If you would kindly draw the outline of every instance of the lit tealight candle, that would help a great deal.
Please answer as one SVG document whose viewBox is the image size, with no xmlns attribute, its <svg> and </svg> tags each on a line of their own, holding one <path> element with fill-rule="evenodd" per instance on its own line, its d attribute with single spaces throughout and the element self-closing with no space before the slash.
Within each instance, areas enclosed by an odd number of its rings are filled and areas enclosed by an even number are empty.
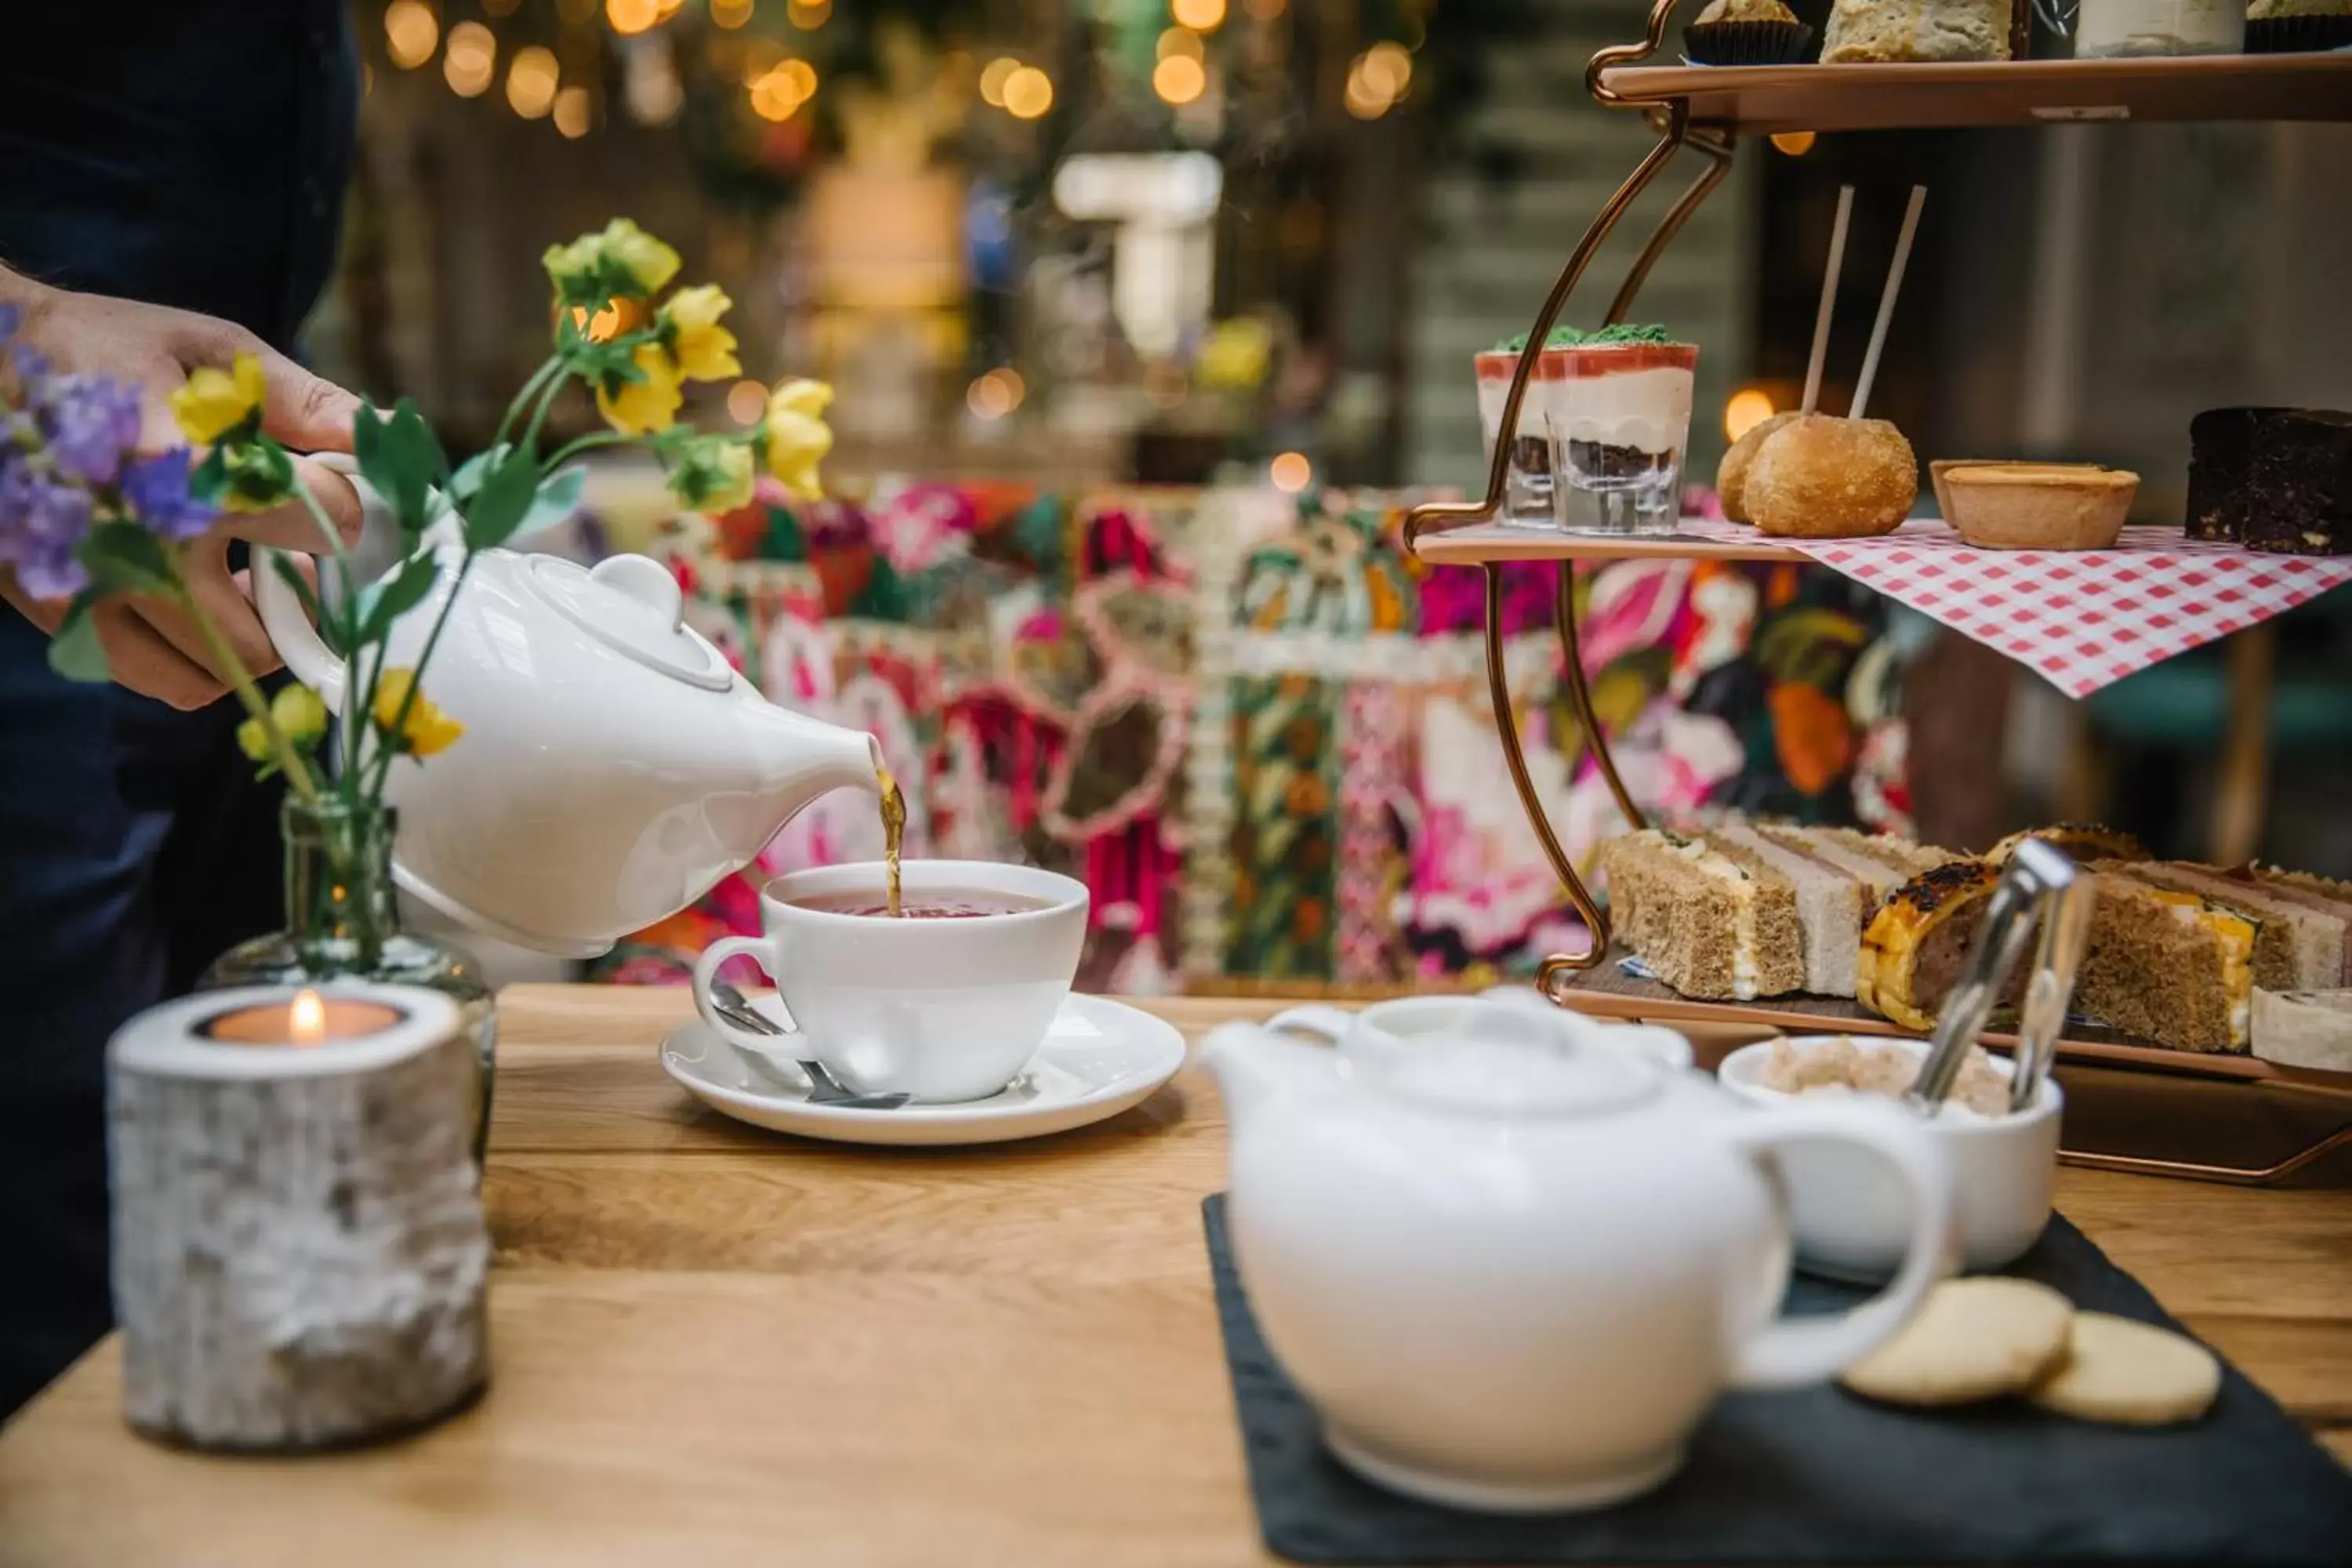
<svg viewBox="0 0 2352 1568">
<path fill-rule="evenodd" d="M 285 1004 L 265 1004 L 236 1009 L 210 1020 L 201 1031 L 209 1039 L 236 1044 L 314 1047 L 332 1041 L 356 1040 L 377 1035 L 402 1023 L 406 1016 L 393 1006 L 369 1000 L 327 995 L 307 987 Z"/>
</svg>

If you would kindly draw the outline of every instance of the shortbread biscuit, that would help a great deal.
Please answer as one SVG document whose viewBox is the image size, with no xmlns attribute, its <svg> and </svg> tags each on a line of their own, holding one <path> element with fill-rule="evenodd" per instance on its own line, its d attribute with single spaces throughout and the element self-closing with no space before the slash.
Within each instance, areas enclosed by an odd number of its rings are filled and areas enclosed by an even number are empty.
<svg viewBox="0 0 2352 1568">
<path fill-rule="evenodd" d="M 2074 1315 L 2066 1352 L 2051 1373 L 2031 1390 L 2028 1397 L 2040 1407 L 2084 1420 L 2116 1424 L 2154 1426 L 2195 1420 L 2209 1409 L 2220 1390 L 2220 1363 L 2209 1350 L 2185 1336 L 2154 1325 L 2104 1313 L 2086 1311 Z"/>
<path fill-rule="evenodd" d="M 2023 1391 L 2039 1382 L 2064 1354 L 2073 1309 L 2065 1295 L 2032 1281 L 2001 1277 L 1948 1280 L 1934 1288 L 1913 1320 L 1885 1345 L 1846 1370 L 1841 1381 L 1852 1391 L 1887 1403 L 1927 1406 L 1965 1404 Z"/>
</svg>

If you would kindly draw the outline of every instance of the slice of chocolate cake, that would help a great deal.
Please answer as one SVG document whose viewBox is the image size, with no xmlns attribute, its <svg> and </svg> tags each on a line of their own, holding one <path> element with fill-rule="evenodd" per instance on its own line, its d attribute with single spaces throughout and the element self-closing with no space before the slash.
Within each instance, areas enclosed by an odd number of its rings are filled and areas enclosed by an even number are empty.
<svg viewBox="0 0 2352 1568">
<path fill-rule="evenodd" d="M 2191 538 L 2238 542 L 2250 549 L 2287 553 L 2330 554 L 2352 552 L 2352 414 L 2331 410 L 2241 407 L 2209 410 L 2192 419 L 2186 531 Z"/>
</svg>

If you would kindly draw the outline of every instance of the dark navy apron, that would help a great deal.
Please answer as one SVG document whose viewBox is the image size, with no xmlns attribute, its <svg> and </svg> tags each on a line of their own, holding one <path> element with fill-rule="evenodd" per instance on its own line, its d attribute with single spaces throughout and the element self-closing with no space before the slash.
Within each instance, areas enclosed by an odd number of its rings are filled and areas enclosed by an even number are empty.
<svg viewBox="0 0 2352 1568">
<path fill-rule="evenodd" d="M 181 990 L 227 945 L 280 923 L 276 802 L 233 745 L 234 701 L 187 714 L 116 687 L 71 685 L 48 671 L 43 634 L 0 604 L 0 1416 L 22 1404 L 109 1327 L 102 1055 L 110 1033 L 132 1013 Z M 47 0 L 13 7 L 0 65 L 0 265 L 53 285 L 195 310 L 238 322 L 288 352 L 331 269 L 355 125 L 359 69 L 341 0 Z"/>
</svg>

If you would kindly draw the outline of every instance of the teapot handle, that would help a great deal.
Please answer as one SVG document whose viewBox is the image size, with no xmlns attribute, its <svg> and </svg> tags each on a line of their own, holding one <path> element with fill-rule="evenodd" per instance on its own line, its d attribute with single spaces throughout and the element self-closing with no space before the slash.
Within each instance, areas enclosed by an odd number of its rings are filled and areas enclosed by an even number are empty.
<svg viewBox="0 0 2352 1568">
<path fill-rule="evenodd" d="M 345 664 L 326 647 L 292 588 L 281 579 L 273 558 L 289 552 L 256 546 L 249 578 L 256 608 L 268 637 L 296 679 L 317 692 L 329 711 L 340 715 L 344 708 Z M 363 534 L 389 510 L 380 494 L 359 475 L 356 460 L 343 453 L 316 454 L 313 460 L 342 475 L 355 490 L 362 509 Z"/>
<path fill-rule="evenodd" d="M 345 668 L 343 662 L 329 649 L 310 619 L 294 590 L 280 579 L 274 559 L 289 552 L 256 545 L 249 579 L 255 605 L 270 641 L 296 679 L 317 692 L 329 711 L 341 716 L 344 704 Z"/>
<path fill-rule="evenodd" d="M 1902 1263 L 1888 1285 L 1876 1295 L 1840 1314 L 1793 1319 L 1783 1316 L 1767 1323 L 1737 1351 L 1731 1382 L 1739 1388 L 1766 1390 L 1803 1387 L 1827 1381 L 1892 1338 L 1912 1318 L 1927 1293 L 1947 1271 L 1952 1241 L 1951 1176 L 1942 1155 L 1908 1116 L 1888 1106 L 1792 1106 L 1768 1116 L 1735 1116 L 1723 1124 L 1726 1136 L 1753 1158 L 1785 1143 L 1818 1141 L 1851 1144 L 1885 1163 L 1904 1191 L 1910 1231 Z"/>
</svg>

